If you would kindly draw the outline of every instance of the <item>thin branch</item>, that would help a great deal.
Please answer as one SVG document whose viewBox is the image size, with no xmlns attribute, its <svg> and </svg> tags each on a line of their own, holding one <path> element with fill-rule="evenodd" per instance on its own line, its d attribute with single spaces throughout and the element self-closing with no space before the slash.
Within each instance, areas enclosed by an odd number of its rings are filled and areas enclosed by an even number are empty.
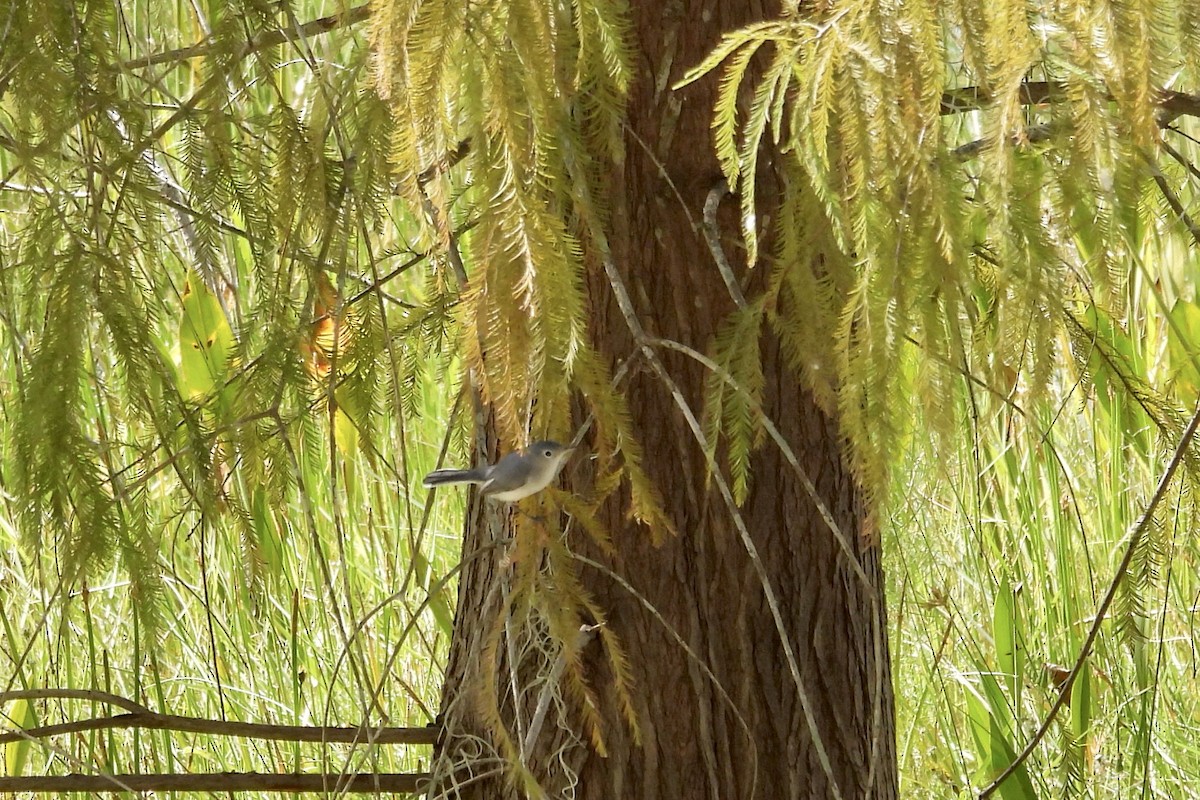
<svg viewBox="0 0 1200 800">
<path fill-rule="evenodd" d="M 380 704 L 383 690 L 404 643 L 425 611 L 431 606 L 433 601 L 461 572 L 478 559 L 510 543 L 511 539 L 497 539 L 464 555 L 452 569 L 428 587 L 425 598 L 411 614 L 405 627 L 396 638 L 386 662 L 378 672 L 380 678 L 372 687 L 371 705 L 376 706 Z M 371 619 L 406 593 L 409 587 L 407 574 L 400 590 L 379 602 L 357 622 L 343 646 L 332 668 L 331 677 L 338 677 L 342 663 L 350 658 L 349 643 L 362 635 Z M 374 736 L 375 732 L 386 728 L 363 726 L 358 732 L 367 734 L 350 739 L 352 744 L 366 743 L 373 744 L 378 741 Z M 432 507 L 431 503 L 426 505 L 425 515 L 421 524 L 421 530 L 426 529 Z M 332 698 L 327 698 L 324 710 L 326 718 L 331 714 Z M 443 725 L 426 727 L 437 735 L 444 734 Z M 446 442 L 450 434 L 447 430 Z"/>
<path fill-rule="evenodd" d="M 1164 139 L 1160 144 L 1163 149 L 1169 156 L 1183 167 L 1194 178 L 1200 179 L 1200 170 L 1179 151 Z M 1178 129 L 1170 129 L 1178 132 Z"/>
<path fill-rule="evenodd" d="M 0 733 L 0 744 L 92 730 L 137 729 L 174 731 L 281 741 L 354 743 L 366 739 L 378 744 L 434 744 L 438 733 L 437 727 L 341 727 L 281 725 L 235 722 L 139 711 L 124 714 L 62 723 Z"/>
<path fill-rule="evenodd" d="M 327 792 L 344 777 L 335 774 L 231 773 L 188 774 L 184 773 L 161 774 L 83 775 L 0 777 L 0 794 L 11 796 L 21 793 L 86 792 L 101 793 L 167 791 L 194 792 L 277 792 L 282 793 Z M 371 793 L 388 792 L 402 794 L 414 794 L 425 791 L 429 778 L 427 773 L 360 773 L 342 781 L 341 790 L 351 793 Z"/>
<path fill-rule="evenodd" d="M 1159 505 L 1165 496 L 1177 470 L 1183 462 L 1200 422 L 1200 405 L 1181 435 L 1180 441 L 1147 506 L 1133 527 L 1125 553 L 1096 612 L 1091 626 L 1070 673 L 1062 683 L 1059 694 L 1045 719 L 1020 754 L 989 784 L 978 795 L 979 800 L 984 800 L 997 791 L 1001 784 L 1022 765 L 1045 736 L 1057 715 L 1069 700 L 1075 680 L 1083 668 L 1098 636 L 1101 627 L 1130 566 L 1135 552 Z"/>
<path fill-rule="evenodd" d="M 1146 159 L 1152 170 L 1154 180 L 1172 210 L 1186 228 L 1196 243 L 1200 245 L 1200 228 L 1195 221 L 1187 212 L 1178 196 L 1170 186 L 1162 172 L 1148 156 Z M 1164 143 L 1164 147 L 1170 147 Z"/>
<path fill-rule="evenodd" d="M 1163 129 L 1173 132 L 1195 144 L 1200 145 L 1200 139 L 1195 136 L 1172 124 L 1167 126 Z"/>
<path fill-rule="evenodd" d="M 142 152 L 150 147 L 194 111 L 206 97 L 220 85 L 225 76 L 219 72 L 206 79 L 179 108 L 146 136 L 134 144 L 134 152 L 126 157 L 119 166 L 129 166 Z M 233 61 L 238 62 L 260 49 L 289 41 L 298 29 L 273 29 L 249 40 L 233 54 Z M 301 32 L 312 26 L 315 33 L 362 21 L 370 15 L 369 5 L 362 5 L 349 10 L 345 13 L 315 20 L 299 27 Z M 140 59 L 130 66 L 145 66 L 154 60 L 152 56 L 145 59 Z M 205 53 L 214 46 L 210 41 L 194 47 L 206 47 Z M 185 48 L 183 52 L 193 48 Z M 192 55 L 204 54 L 199 52 Z"/>
<path fill-rule="evenodd" d="M 940 103 L 940 114 L 947 115 L 981 110 L 995 102 L 995 97 L 978 85 L 945 90 Z M 1200 117 L 1200 95 L 1168 90 L 1158 90 L 1156 101 L 1159 110 L 1158 121 L 1159 127 L 1165 127 L 1181 116 Z M 1029 81 L 1019 85 L 1019 102 L 1023 105 L 1036 105 L 1053 102 L 1064 97 L 1065 84 L 1049 81 Z"/>
<path fill-rule="evenodd" d="M 262 32 L 245 43 L 238 54 L 240 58 L 260 50 L 288 42 L 293 38 L 317 35 L 341 28 L 355 25 L 369 18 L 371 14 L 370 4 L 363 4 L 343 12 L 312 20 L 297 27 L 274 29 Z M 200 43 L 187 47 L 160 52 L 146 57 L 127 60 L 118 65 L 122 69 L 139 69 L 166 63 L 176 63 L 207 55 L 215 49 L 216 44 L 210 37 Z"/>
<path fill-rule="evenodd" d="M 1007 138 L 1011 145 L 1036 144 L 1049 140 L 1055 129 L 1049 123 L 1045 124 L 1032 125 L 1025 129 L 1023 136 L 1013 135 Z M 996 143 L 994 139 L 986 138 L 980 138 L 954 148 L 951 152 L 952 157 L 959 161 L 967 161 L 977 157 Z"/>
<path fill-rule="evenodd" d="M 816 490 L 815 484 L 801 465 L 794 451 L 766 411 L 732 375 L 718 363 L 693 348 L 673 340 L 653 338 L 646 341 L 653 346 L 682 353 L 711 371 L 749 402 L 758 419 L 795 473 L 806 493 L 813 502 L 846 558 L 848 564 L 860 581 L 865 591 L 873 602 L 877 602 L 878 598 L 876 590 L 859 562 L 849 535 L 841 527 L 834 518 L 832 512 Z"/>
</svg>

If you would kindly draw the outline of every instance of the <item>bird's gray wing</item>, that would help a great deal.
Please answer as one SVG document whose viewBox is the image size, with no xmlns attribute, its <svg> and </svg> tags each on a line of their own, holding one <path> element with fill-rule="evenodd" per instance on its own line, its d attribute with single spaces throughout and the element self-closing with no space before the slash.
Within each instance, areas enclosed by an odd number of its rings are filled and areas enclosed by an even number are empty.
<svg viewBox="0 0 1200 800">
<path fill-rule="evenodd" d="M 514 452 L 505 456 L 498 462 L 490 468 L 488 480 L 481 485 L 481 491 L 485 494 L 503 493 L 517 489 L 527 483 L 531 475 L 534 465 L 532 458 L 523 458 L 520 453 Z"/>
</svg>

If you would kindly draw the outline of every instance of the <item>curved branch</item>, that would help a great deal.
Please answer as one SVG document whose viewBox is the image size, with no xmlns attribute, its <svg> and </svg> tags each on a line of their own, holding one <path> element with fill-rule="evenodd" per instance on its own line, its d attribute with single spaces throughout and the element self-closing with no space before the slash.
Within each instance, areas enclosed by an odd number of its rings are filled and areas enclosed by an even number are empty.
<svg viewBox="0 0 1200 800">
<path fill-rule="evenodd" d="M 709 191 L 703 208 L 704 236 L 719 272 L 731 297 L 739 309 L 744 309 L 749 305 L 734 275 L 721 243 L 717 215 L 720 203 L 724 196 L 729 193 L 729 184 L 723 177 Z"/>
<path fill-rule="evenodd" d="M 1168 183 L 1159 166 L 1148 156 L 1144 156 L 1151 169 L 1153 179 L 1172 211 L 1186 228 L 1196 243 L 1200 245 L 1200 225 L 1188 214 L 1179 197 Z M 1162 149 L 1170 156 L 1188 170 L 1194 178 L 1199 174 L 1195 166 L 1189 161 L 1177 150 L 1164 140 L 1160 142 Z"/>
</svg>

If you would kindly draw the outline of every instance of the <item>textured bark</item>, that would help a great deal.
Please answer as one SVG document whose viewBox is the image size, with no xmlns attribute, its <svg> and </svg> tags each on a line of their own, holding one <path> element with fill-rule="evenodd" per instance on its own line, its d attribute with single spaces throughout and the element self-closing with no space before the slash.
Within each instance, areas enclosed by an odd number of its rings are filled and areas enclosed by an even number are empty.
<svg viewBox="0 0 1200 800">
<path fill-rule="evenodd" d="M 571 749 L 569 763 L 578 776 L 575 798 L 747 798 L 820 798 L 835 796 L 817 754 L 760 580 L 719 494 L 706 486 L 704 458 L 673 399 L 652 372 L 642 370 L 625 384 L 651 473 L 681 534 L 655 549 L 645 531 L 629 525 L 617 501 L 604 509 L 618 555 L 614 561 L 594 552 L 653 606 L 715 675 L 749 728 L 749 736 L 707 675 L 627 590 L 598 570 L 584 569 L 584 584 L 609 614 L 609 623 L 632 659 L 642 744 L 636 745 L 616 712 L 604 659 L 594 641 L 586 652 L 589 678 L 602 697 L 609 757 L 583 745 Z M 774 590 L 838 789 L 843 798 L 896 796 L 893 707 L 878 550 L 860 545 L 863 510 L 852 478 L 843 464 L 836 423 L 821 413 L 784 363 L 776 342 L 766 333 L 762 342 L 767 411 L 792 446 L 840 526 L 852 539 L 873 589 L 864 587 L 789 467 L 769 443 L 753 460 L 753 487 L 742 511 Z M 674 93 L 669 87 L 716 45 L 721 33 L 765 17 L 766 9 L 748 0 L 641 0 L 633 8 L 639 79 L 632 93 L 626 159 L 612 175 L 613 254 L 646 332 L 705 351 L 716 328 L 734 306 L 697 228 L 705 198 L 721 175 L 712 152 L 710 128 L 715 77 Z M 496 562 L 485 557 L 464 572 L 458 626 L 449 670 L 448 697 L 457 694 L 495 604 Z M 595 342 L 615 362 L 637 349 L 600 269 L 590 277 Z M 693 408 L 701 409 L 705 369 L 679 353 L 661 351 L 663 361 Z M 732 200 L 723 219 L 732 260 L 737 262 Z M 480 515 L 468 531 L 467 553 L 486 540 Z M 500 797 L 500 786 L 482 783 L 462 796 Z M 548 735 L 538 740 L 539 749 L 556 746 Z"/>
</svg>

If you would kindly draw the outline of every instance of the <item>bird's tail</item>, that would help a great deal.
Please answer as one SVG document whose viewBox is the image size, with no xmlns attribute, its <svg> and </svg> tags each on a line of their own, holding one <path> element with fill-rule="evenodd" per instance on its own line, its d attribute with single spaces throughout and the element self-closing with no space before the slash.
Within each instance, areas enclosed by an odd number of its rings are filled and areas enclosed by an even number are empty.
<svg viewBox="0 0 1200 800">
<path fill-rule="evenodd" d="M 440 469 L 426 475 L 423 481 L 423 486 L 427 488 L 446 484 L 479 483 L 483 482 L 483 477 L 475 470 Z"/>
</svg>

